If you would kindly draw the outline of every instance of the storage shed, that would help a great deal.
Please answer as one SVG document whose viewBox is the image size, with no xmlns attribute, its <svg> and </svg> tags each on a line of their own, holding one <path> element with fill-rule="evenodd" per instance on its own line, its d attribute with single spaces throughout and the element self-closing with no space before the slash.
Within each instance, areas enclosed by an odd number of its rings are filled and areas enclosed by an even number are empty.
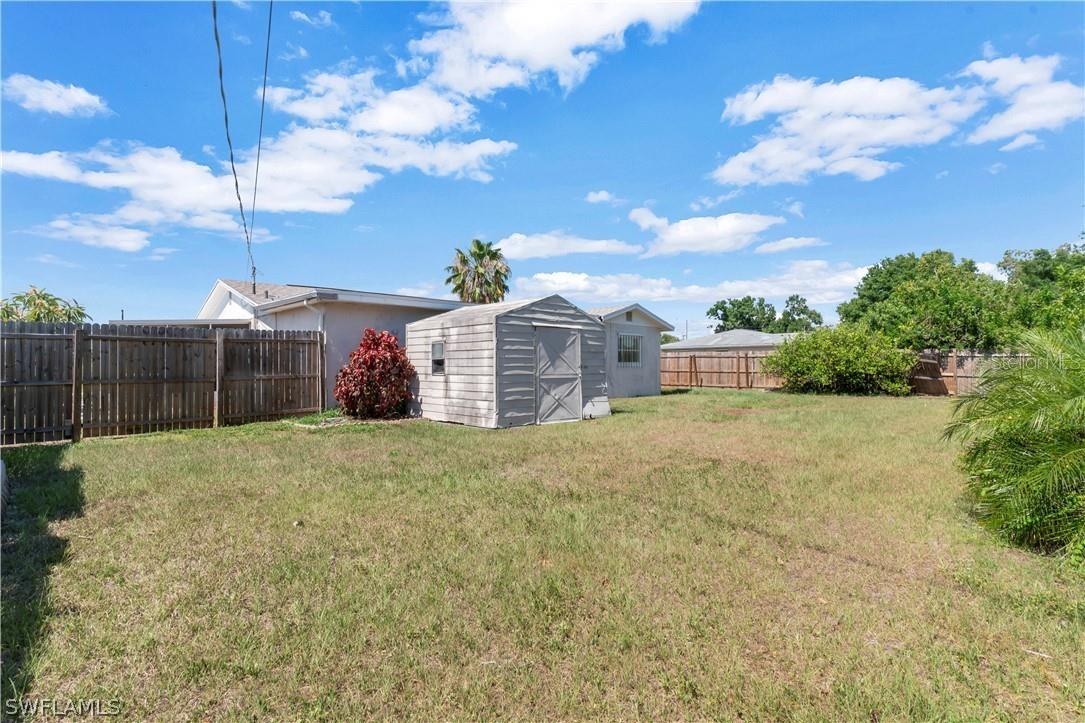
<svg viewBox="0 0 1085 723">
<path fill-rule="evenodd" d="M 557 295 L 540 299 L 513 301 L 466 307 L 410 323 L 406 327 L 406 351 L 416 369 L 415 411 L 425 418 L 491 428 L 569 421 L 610 415 L 607 387 L 604 325 L 599 320 Z"/>
</svg>

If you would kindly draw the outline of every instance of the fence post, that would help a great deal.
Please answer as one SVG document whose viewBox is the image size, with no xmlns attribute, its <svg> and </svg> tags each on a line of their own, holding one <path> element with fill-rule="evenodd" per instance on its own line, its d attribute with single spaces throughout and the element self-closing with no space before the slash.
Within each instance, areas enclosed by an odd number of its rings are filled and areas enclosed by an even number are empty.
<svg viewBox="0 0 1085 723">
<path fill-rule="evenodd" d="M 689 388 L 693 389 L 694 369 L 694 357 L 692 352 L 689 357 L 688 370 L 688 384 Z"/>
<path fill-rule="evenodd" d="M 957 351 L 955 348 L 951 350 L 949 363 L 952 371 L 953 389 L 952 394 L 957 397 L 958 393 L 957 364 Z"/>
<path fill-rule="evenodd" d="M 213 427 L 220 427 L 222 422 L 224 362 L 224 346 L 225 330 L 218 327 L 215 331 L 215 381 L 213 399 Z"/>
<path fill-rule="evenodd" d="M 326 332 L 320 330 L 318 340 L 320 372 L 320 384 L 319 397 L 320 411 L 324 411 L 328 407 L 326 390 L 327 382 L 327 373 L 326 366 L 327 362 L 326 353 Z"/>
<path fill-rule="evenodd" d="M 72 442 L 80 442 L 82 435 L 82 353 L 81 355 L 84 331 L 80 326 L 73 330 L 72 339 L 73 354 L 72 361 Z"/>
</svg>

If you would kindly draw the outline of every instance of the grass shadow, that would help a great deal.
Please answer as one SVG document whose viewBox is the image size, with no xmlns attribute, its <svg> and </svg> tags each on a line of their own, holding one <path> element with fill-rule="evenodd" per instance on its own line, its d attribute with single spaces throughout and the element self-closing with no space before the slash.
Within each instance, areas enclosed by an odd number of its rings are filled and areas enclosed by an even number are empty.
<svg viewBox="0 0 1085 723">
<path fill-rule="evenodd" d="M 3 457 L 9 479 L 11 496 L 2 525 L 2 601 L 0 605 L 0 668 L 2 672 L 4 718 L 9 719 L 9 700 L 20 700 L 32 681 L 32 660 L 45 632 L 51 611 L 47 593 L 51 569 L 67 556 L 68 540 L 52 534 L 49 528 L 51 522 L 81 516 L 85 502 L 82 488 L 83 472 L 81 468 L 63 467 L 63 460 L 71 445 L 32 445 L 3 451 Z"/>
<path fill-rule="evenodd" d="M 664 396 L 686 394 L 692 391 L 692 388 L 688 387 L 669 387 L 661 389 L 661 395 Z"/>
</svg>

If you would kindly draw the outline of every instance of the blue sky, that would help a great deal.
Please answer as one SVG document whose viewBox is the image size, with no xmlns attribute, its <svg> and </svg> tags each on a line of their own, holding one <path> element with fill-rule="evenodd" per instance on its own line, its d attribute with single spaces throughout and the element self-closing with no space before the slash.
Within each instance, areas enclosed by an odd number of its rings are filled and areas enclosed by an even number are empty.
<svg viewBox="0 0 1085 723">
<path fill-rule="evenodd" d="M 254 252 L 260 280 L 439 295 L 452 248 L 476 237 L 501 243 L 512 263 L 514 295 L 561 293 L 587 307 L 637 299 L 693 336 L 704 329 L 704 311 L 716 298 L 753 293 L 780 304 L 789 293 L 805 294 L 831 319 L 867 266 L 891 254 L 942 247 L 989 265 L 1008 248 L 1048 247 L 1076 240 L 1083 227 L 1083 4 L 727 4 L 485 5 L 282 3 L 275 6 Z M 3 294 L 35 284 L 84 303 L 96 320 L 193 316 L 216 277 L 244 278 L 247 265 L 226 154 L 209 4 L 2 4 Z M 220 5 L 227 89 L 244 198 L 250 200 L 267 5 L 255 3 Z"/>
</svg>

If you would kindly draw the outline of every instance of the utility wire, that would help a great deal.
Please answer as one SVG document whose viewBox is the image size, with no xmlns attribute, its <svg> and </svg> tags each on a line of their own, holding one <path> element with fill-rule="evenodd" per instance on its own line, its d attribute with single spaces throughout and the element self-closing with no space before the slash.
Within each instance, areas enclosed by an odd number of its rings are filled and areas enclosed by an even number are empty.
<svg viewBox="0 0 1085 723">
<path fill-rule="evenodd" d="M 247 249 L 253 284 L 253 293 L 256 293 L 255 286 L 256 268 L 252 253 L 252 234 L 255 228 L 255 213 L 263 133 L 262 133 L 264 117 L 266 92 L 268 76 L 272 19 L 273 0 L 269 0 L 268 9 L 267 30 L 264 71 L 259 121 L 258 140 L 254 177 L 253 197 L 250 215 L 251 229 L 247 241 Z"/>
<path fill-rule="evenodd" d="M 246 243 L 249 243 L 250 238 L 241 196 L 235 162 L 234 153 L 230 131 L 226 94 L 224 84 L 224 77 L 221 44 L 217 23 L 217 0 L 212 0 L 211 5 L 214 35 L 218 64 L 218 74 L 220 89 L 220 93 L 223 105 L 226 137 L 229 151 L 229 158 L 235 185 L 235 192 L 237 197 Z"/>
</svg>

